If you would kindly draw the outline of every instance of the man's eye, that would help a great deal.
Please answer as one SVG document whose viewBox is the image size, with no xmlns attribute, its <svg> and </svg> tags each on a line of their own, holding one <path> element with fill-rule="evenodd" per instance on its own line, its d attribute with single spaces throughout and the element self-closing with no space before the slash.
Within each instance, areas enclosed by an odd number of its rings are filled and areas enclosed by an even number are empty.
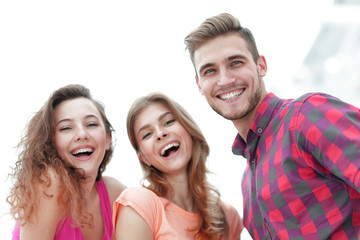
<svg viewBox="0 0 360 240">
<path fill-rule="evenodd" d="M 165 126 L 167 126 L 171 124 L 176 121 L 175 119 L 171 119 L 171 120 L 166 121 L 164 125 Z"/>
<path fill-rule="evenodd" d="M 215 71 L 213 70 L 215 69 L 209 69 L 205 71 L 204 74 L 205 75 L 207 75 Z"/>
<path fill-rule="evenodd" d="M 242 63 L 241 61 L 234 61 L 233 63 L 232 61 L 232 66 L 238 65 Z"/>
</svg>

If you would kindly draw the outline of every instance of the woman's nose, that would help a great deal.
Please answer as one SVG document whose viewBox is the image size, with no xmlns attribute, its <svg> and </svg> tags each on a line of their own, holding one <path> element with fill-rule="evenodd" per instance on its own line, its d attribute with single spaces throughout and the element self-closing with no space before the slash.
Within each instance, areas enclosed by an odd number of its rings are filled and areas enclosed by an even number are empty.
<svg viewBox="0 0 360 240">
<path fill-rule="evenodd" d="M 162 131 L 162 132 L 159 133 L 157 139 L 158 141 L 162 139 L 162 138 L 166 138 L 168 134 L 167 133 Z"/>
<path fill-rule="evenodd" d="M 85 129 L 82 127 L 78 127 L 77 131 L 76 132 L 76 137 L 75 137 L 77 141 L 81 140 L 85 140 L 88 139 L 88 134 L 86 130 L 87 129 Z"/>
</svg>

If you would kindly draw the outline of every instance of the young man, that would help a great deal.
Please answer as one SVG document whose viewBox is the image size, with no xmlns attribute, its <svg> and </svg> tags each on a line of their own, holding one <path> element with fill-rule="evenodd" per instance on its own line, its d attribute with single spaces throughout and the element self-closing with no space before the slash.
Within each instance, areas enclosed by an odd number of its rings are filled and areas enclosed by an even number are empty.
<svg viewBox="0 0 360 240">
<path fill-rule="evenodd" d="M 272 93 L 267 93 L 263 79 L 267 71 L 267 65 L 264 57 L 259 55 L 254 38 L 249 30 L 241 26 L 238 20 L 229 14 L 221 14 L 206 20 L 184 39 L 196 72 L 196 81 L 200 91 L 205 97 L 212 108 L 223 117 L 232 121 L 238 132 L 232 148 L 234 154 L 244 156 L 248 161 L 242 182 L 242 188 L 244 199 L 244 225 L 254 239 L 357 239 L 360 228 L 360 109 L 329 95 L 317 93 L 306 94 L 294 100 L 280 99 Z"/>
</svg>

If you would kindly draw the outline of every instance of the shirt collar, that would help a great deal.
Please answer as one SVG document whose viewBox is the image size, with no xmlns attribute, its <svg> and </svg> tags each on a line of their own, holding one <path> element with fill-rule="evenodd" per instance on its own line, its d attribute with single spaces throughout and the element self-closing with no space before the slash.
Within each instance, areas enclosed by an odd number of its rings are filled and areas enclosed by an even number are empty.
<svg viewBox="0 0 360 240">
<path fill-rule="evenodd" d="M 248 133 L 247 140 L 252 139 L 257 136 L 259 138 L 260 138 L 270 121 L 275 109 L 279 108 L 284 100 L 279 98 L 272 93 L 269 93 L 264 99 L 257 110 L 254 120 L 250 128 Z M 242 155 L 248 159 L 248 154 L 244 154 L 244 152 L 247 147 L 246 143 L 241 137 L 239 133 L 238 133 L 233 144 L 232 149 L 233 154 L 238 155 Z"/>
</svg>

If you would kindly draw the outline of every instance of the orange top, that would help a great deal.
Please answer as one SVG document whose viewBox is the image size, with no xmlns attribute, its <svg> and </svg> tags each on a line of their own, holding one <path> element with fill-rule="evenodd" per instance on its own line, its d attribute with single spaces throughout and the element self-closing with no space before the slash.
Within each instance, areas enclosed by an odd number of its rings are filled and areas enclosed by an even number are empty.
<svg viewBox="0 0 360 240">
<path fill-rule="evenodd" d="M 162 197 L 160 197 L 148 189 L 141 187 L 131 187 L 123 191 L 114 204 L 113 211 L 113 218 L 114 226 L 116 226 L 117 214 L 121 205 L 132 207 L 147 223 L 152 231 L 155 240 L 171 239 L 178 240 L 176 239 L 187 240 L 185 239 L 194 240 L 196 231 L 191 231 L 191 229 L 198 230 L 197 226 L 199 215 L 194 213 L 188 212 L 184 210 L 175 204 Z M 231 240 L 239 239 L 242 228 L 241 218 L 235 208 L 227 204 L 224 204 L 227 210 L 227 214 L 230 227 L 230 232 Z"/>
</svg>

